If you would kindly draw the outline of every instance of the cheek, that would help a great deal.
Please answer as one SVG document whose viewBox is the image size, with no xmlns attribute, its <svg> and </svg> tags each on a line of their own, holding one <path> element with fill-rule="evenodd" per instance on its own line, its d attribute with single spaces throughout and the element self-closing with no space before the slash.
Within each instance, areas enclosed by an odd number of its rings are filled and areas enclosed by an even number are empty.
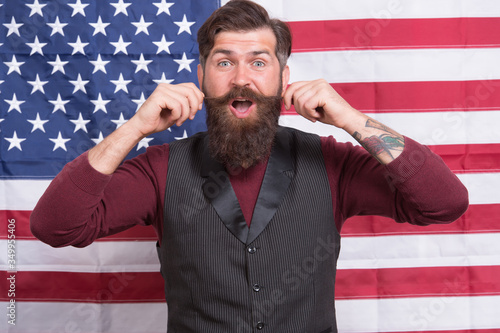
<svg viewBox="0 0 500 333">
<path fill-rule="evenodd" d="M 209 79 L 208 78 L 204 80 L 203 87 L 203 91 L 207 96 L 212 97 L 218 97 L 223 96 L 226 92 L 227 94 L 228 89 L 224 83 L 225 82 L 223 78 L 213 77 Z"/>
<path fill-rule="evenodd" d="M 204 80 L 202 88 L 203 93 L 208 97 L 215 97 L 214 93 L 214 89 L 212 84 L 211 81 L 207 80 Z"/>
<path fill-rule="evenodd" d="M 259 91 L 263 94 L 267 96 L 274 96 L 280 91 L 281 87 L 281 82 L 282 82 L 280 73 L 279 72 L 270 72 L 255 79 L 254 81 Z"/>
<path fill-rule="evenodd" d="M 267 96 L 275 96 L 279 93 L 281 86 L 279 81 L 269 79 L 269 81 L 262 82 L 257 86 L 259 91 L 264 95 Z"/>
</svg>

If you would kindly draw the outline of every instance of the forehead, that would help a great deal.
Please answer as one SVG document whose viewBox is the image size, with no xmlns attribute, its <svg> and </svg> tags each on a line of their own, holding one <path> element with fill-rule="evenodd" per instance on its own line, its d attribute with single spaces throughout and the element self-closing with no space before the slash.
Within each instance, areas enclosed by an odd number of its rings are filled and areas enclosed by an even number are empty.
<svg viewBox="0 0 500 333">
<path fill-rule="evenodd" d="M 267 28 L 261 29 L 242 32 L 238 31 L 227 31 L 218 33 L 215 38 L 213 47 L 209 55 L 209 57 L 222 51 L 226 52 L 246 54 L 246 53 L 261 52 L 265 52 L 275 56 L 276 42 L 276 38 L 271 29 Z"/>
</svg>

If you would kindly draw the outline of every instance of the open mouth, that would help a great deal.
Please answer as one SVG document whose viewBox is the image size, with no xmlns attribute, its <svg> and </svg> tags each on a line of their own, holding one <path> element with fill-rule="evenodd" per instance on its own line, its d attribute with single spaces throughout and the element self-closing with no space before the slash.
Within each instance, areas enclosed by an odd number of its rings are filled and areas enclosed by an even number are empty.
<svg viewBox="0 0 500 333">
<path fill-rule="evenodd" d="M 253 101 L 243 98 L 236 98 L 238 99 L 234 99 L 230 105 L 230 108 L 233 113 L 234 114 L 239 118 L 243 118 L 249 115 L 253 109 L 254 103 Z"/>
</svg>

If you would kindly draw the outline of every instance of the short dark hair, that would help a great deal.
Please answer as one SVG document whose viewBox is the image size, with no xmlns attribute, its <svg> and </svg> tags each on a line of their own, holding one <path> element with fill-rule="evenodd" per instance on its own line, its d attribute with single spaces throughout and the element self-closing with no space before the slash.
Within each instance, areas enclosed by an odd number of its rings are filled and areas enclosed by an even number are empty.
<svg viewBox="0 0 500 333">
<path fill-rule="evenodd" d="M 264 28 L 268 28 L 272 30 L 276 38 L 276 47 L 275 51 L 282 70 L 286 64 L 291 52 L 292 37 L 289 26 L 284 22 L 278 19 L 274 19 L 270 18 L 266 10 L 261 6 L 249 0 L 232 0 L 215 11 L 211 15 L 200 28 L 197 35 L 200 54 L 200 62 L 203 68 L 215 42 L 216 35 L 221 32 L 232 32 L 237 31 L 246 32 Z"/>
</svg>

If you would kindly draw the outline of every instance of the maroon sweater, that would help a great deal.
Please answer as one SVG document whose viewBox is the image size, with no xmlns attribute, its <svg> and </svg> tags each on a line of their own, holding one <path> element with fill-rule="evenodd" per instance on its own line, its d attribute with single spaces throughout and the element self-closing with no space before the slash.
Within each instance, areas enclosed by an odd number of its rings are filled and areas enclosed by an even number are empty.
<svg viewBox="0 0 500 333">
<path fill-rule="evenodd" d="M 113 175 L 104 175 L 92 168 L 85 153 L 65 166 L 52 182 L 34 209 L 30 219 L 32 232 L 39 239 L 53 246 L 87 246 L 98 238 L 116 233 L 136 225 L 153 225 L 161 241 L 169 148 L 168 143 L 160 146 L 149 147 L 145 153 L 122 164 Z M 403 152 L 396 160 L 385 166 L 381 165 L 362 148 L 348 143 L 339 143 L 332 137 L 322 137 L 321 141 L 323 154 L 331 190 L 335 223 L 339 231 L 346 219 L 355 215 L 377 215 L 391 217 L 397 221 L 421 225 L 450 222 L 459 218 L 468 207 L 468 194 L 466 189 L 440 158 L 425 147 L 408 138 Z M 266 161 L 230 178 L 246 220 L 250 222 L 267 163 Z"/>
</svg>

